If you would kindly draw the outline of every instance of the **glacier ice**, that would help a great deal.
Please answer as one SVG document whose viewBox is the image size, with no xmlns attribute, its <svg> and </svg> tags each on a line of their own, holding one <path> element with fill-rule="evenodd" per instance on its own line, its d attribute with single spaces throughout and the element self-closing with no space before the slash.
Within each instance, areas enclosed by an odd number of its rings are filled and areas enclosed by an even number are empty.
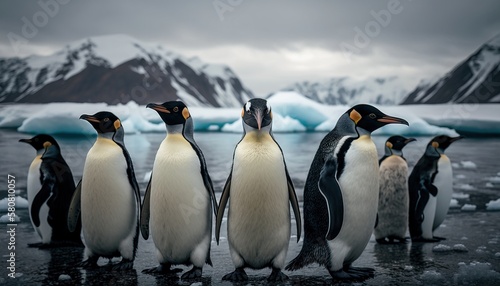
<svg viewBox="0 0 500 286">
<path fill-rule="evenodd" d="M 0 105 L 0 128 L 16 128 L 20 132 L 35 134 L 39 133 L 60 134 L 96 134 L 90 124 L 78 119 L 81 114 L 91 114 L 104 110 L 111 111 L 121 119 L 126 133 L 165 132 L 165 127 L 157 113 L 133 102 L 127 104 L 111 105 L 103 103 L 64 103 Z M 272 109 L 274 117 L 273 130 L 277 132 L 292 132 L 315 131 L 326 132 L 332 130 L 339 118 L 350 106 L 335 106 L 323 105 L 306 98 L 295 92 L 278 92 L 268 99 Z M 442 113 L 440 106 L 432 106 L 426 105 L 426 109 L 420 106 L 378 106 L 384 113 L 404 118 L 409 122 L 410 126 L 395 124 L 385 126 L 374 132 L 374 135 L 385 135 L 400 134 L 406 136 L 426 136 L 442 134 L 456 136 L 457 132 L 452 129 L 439 126 Z M 195 130 L 202 131 L 242 132 L 241 122 L 241 108 L 221 108 L 189 107 L 190 112 L 193 119 Z M 474 122 L 477 132 L 492 132 L 483 128 L 484 120 L 494 121 L 496 125 L 500 126 L 500 119 L 496 117 L 490 106 L 481 108 L 485 108 L 485 112 L 476 112 L 461 119 L 462 122 Z M 472 161 L 459 165 L 455 163 L 454 167 L 469 168 L 475 168 Z"/>
</svg>

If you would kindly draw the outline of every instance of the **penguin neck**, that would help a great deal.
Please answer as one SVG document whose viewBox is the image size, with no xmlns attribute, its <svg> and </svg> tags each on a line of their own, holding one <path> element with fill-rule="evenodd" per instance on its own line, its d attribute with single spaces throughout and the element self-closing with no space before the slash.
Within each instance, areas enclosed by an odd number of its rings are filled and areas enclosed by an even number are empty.
<svg viewBox="0 0 500 286">
<path fill-rule="evenodd" d="M 98 141 L 100 139 L 104 139 L 113 140 L 113 137 L 114 133 L 110 132 L 106 132 L 108 133 L 98 133 L 98 139 L 97 137 Z"/>
<path fill-rule="evenodd" d="M 403 155 L 403 154 L 402 150 L 399 150 L 391 149 L 392 151 L 392 155 L 394 155 L 402 157 Z"/>
<path fill-rule="evenodd" d="M 43 155 L 45 151 L 45 149 L 38 149 L 40 150 L 36 150 L 36 157 L 42 158 L 40 157 Z"/>
<path fill-rule="evenodd" d="M 178 134 L 183 134 L 184 126 L 183 124 L 178 124 L 174 125 L 166 125 L 167 133 L 167 137 L 170 133 L 171 135 Z"/>
<path fill-rule="evenodd" d="M 366 137 L 371 138 L 371 132 L 365 129 L 358 126 L 356 126 L 356 130 L 359 136 L 359 138 L 366 136 Z"/>
</svg>

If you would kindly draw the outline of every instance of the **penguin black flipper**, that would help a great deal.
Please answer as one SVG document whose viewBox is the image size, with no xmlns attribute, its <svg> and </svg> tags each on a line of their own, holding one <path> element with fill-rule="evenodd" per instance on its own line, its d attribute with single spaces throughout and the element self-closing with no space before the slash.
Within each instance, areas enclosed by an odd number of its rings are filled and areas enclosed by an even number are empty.
<svg viewBox="0 0 500 286">
<path fill-rule="evenodd" d="M 217 213 L 216 220 L 216 225 L 215 232 L 217 244 L 219 244 L 220 230 L 221 224 L 223 219 L 225 208 L 229 198 L 230 192 L 232 174 L 232 170 L 225 184 L 221 197 L 219 204 L 219 209 Z"/>
<path fill-rule="evenodd" d="M 299 204 L 297 196 L 291 179 L 285 164 L 285 173 L 286 171 L 288 190 L 290 203 L 291 203 L 295 218 L 296 222 L 297 232 L 297 242 L 299 242 L 301 235 L 302 222 L 301 217 Z"/>
<path fill-rule="evenodd" d="M 68 213 L 68 217 L 67 219 L 68 225 L 68 229 L 71 233 L 75 231 L 80 220 L 81 204 L 81 185 L 82 181 L 81 179 L 76 187 L 76 188 L 71 201 Z"/>
<path fill-rule="evenodd" d="M 47 179 L 45 179 L 42 186 L 40 190 L 35 197 L 32 204 L 31 209 L 31 217 L 33 222 L 36 227 L 40 227 L 40 219 L 39 214 L 40 210 L 43 205 L 49 198 L 51 194 L 51 190 L 53 186 L 53 182 Z"/>
<path fill-rule="evenodd" d="M 293 183 L 289 174 L 284 157 L 283 152 L 280 146 L 277 142 L 272 133 L 273 132 L 269 132 L 271 137 L 278 147 L 280 149 L 283 159 L 284 166 L 287 179 L 287 183 L 289 195 L 289 199 L 293 210 L 296 221 L 297 231 L 297 243 L 300 239 L 301 235 L 302 221 L 300 213 L 300 209 L 296 193 L 294 187 Z"/>
<path fill-rule="evenodd" d="M 146 189 L 140 218 L 140 225 L 141 233 L 144 239 L 147 240 L 149 236 L 149 230 L 150 210 L 150 206 L 151 184 L 151 178 Z M 151 177 L 152 179 L 152 175 L 151 173 Z"/>
<path fill-rule="evenodd" d="M 340 185 L 337 179 L 337 162 L 334 157 L 331 157 L 326 160 L 320 174 L 320 178 L 318 182 L 318 189 L 325 199 L 327 205 L 329 221 L 328 230 L 326 234 L 326 240 L 333 240 L 337 236 L 341 229 L 343 221 L 344 212 L 342 192 L 341 191 Z"/>
<path fill-rule="evenodd" d="M 191 146 L 196 153 L 199 159 L 200 163 L 200 171 L 205 187 L 209 194 L 212 200 L 214 214 L 217 218 L 218 206 L 213 186 L 211 179 L 209 175 L 206 162 L 203 154 L 201 150 L 194 140 L 193 133 L 194 135 L 193 128 L 193 121 L 192 117 L 188 117 L 186 121 L 183 132 L 183 136 L 191 145 Z"/>
</svg>

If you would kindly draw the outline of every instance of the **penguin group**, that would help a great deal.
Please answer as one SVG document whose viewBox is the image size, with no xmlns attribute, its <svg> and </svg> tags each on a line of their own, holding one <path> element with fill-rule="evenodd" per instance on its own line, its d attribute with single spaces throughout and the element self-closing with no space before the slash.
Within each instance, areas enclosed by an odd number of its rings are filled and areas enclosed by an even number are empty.
<svg viewBox="0 0 500 286">
<path fill-rule="evenodd" d="M 374 276 L 374 269 L 353 266 L 366 247 L 373 233 L 379 244 L 405 243 L 408 229 L 412 242 L 434 242 L 443 239 L 433 235 L 448 211 L 452 190 L 452 173 L 450 160 L 444 153 L 445 149 L 461 137 L 437 136 L 428 143 L 424 153 L 409 175 L 408 165 L 402 151 L 405 146 L 417 139 L 394 135 L 385 142 L 385 153 L 380 159 L 370 133 L 388 124 L 410 125 L 406 120 L 388 115 L 371 105 L 359 104 L 348 109 L 338 120 L 336 125 L 321 141 L 309 169 L 304 188 L 302 217 L 295 188 L 288 170 L 284 153 L 272 132 L 273 115 L 269 101 L 255 97 L 244 104 L 241 113 L 243 135 L 234 148 L 230 170 L 218 202 L 202 149 L 195 141 L 193 119 L 187 106 L 181 100 L 147 104 L 147 108 L 154 110 L 165 124 L 166 134 L 156 153 L 151 174 L 142 199 L 131 156 L 125 146 L 123 124 L 115 114 L 105 111 L 79 116 L 95 129 L 97 136 L 85 159 L 81 180 L 75 185 L 71 171 L 61 154 L 61 148 L 52 136 L 44 134 L 20 141 L 30 145 L 37 151 L 28 171 L 27 190 L 31 223 L 42 242 L 29 245 L 35 247 L 84 246 L 84 260 L 77 266 L 88 269 L 99 268 L 98 259 L 121 257 L 120 262 L 110 264 L 111 270 L 124 271 L 132 269 L 138 249 L 139 232 L 146 241 L 151 233 L 158 265 L 141 271 L 156 275 L 174 275 L 181 270 L 173 267 L 177 265 L 193 266 L 180 277 L 184 280 L 201 278 L 204 264 L 212 265 L 211 253 L 213 222 L 215 218 L 215 240 L 220 243 L 222 224 L 226 222 L 229 251 L 235 270 L 223 276 L 222 280 L 241 283 L 249 279 L 244 269 L 271 268 L 268 282 L 280 282 L 289 278 L 282 270 L 293 271 L 314 263 L 324 266 L 335 281 L 360 281 Z M 305 232 L 300 253 L 287 264 L 286 259 L 292 231 L 292 210 L 295 221 L 297 243 Z M 227 206 L 227 220 L 223 217 Z"/>
</svg>

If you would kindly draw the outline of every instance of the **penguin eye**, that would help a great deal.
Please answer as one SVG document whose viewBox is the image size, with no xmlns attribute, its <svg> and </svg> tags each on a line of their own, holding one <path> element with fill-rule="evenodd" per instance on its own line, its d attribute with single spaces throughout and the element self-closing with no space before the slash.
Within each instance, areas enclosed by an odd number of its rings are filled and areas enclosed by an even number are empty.
<svg viewBox="0 0 500 286">
<path fill-rule="evenodd" d="M 40 140 L 37 138 L 35 138 L 35 142 L 38 142 Z"/>
<path fill-rule="evenodd" d="M 108 122 L 109 120 L 109 118 L 104 118 L 104 122 Z"/>
<path fill-rule="evenodd" d="M 178 112 L 179 110 L 179 108 L 178 107 L 174 107 L 173 110 L 174 112 Z"/>
<path fill-rule="evenodd" d="M 370 113 L 369 116 L 369 118 L 374 119 L 376 118 L 376 115 L 374 113 Z"/>
</svg>

